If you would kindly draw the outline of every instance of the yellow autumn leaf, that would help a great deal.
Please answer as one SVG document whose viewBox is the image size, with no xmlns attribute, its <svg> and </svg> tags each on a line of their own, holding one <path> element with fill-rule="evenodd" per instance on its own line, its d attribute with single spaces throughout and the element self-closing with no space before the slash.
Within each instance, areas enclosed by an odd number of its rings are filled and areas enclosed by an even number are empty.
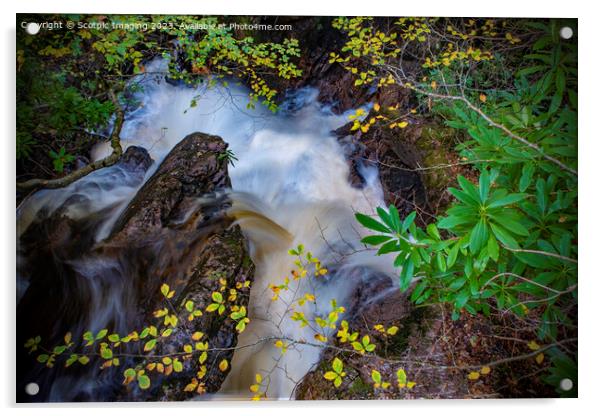
<svg viewBox="0 0 602 416">
<path fill-rule="evenodd" d="M 436 89 L 437 87 L 437 83 L 436 81 L 432 81 L 431 84 L 430 83 L 432 89 Z"/>
<path fill-rule="evenodd" d="M 407 121 L 404 121 L 397 123 L 397 126 L 401 128 L 405 128 L 407 127 L 409 123 Z"/>
<path fill-rule="evenodd" d="M 392 335 L 392 336 L 396 334 L 399 330 L 400 329 L 396 326 L 391 326 L 393 327 L 388 328 L 386 332 L 388 333 L 386 334 Z"/>
<path fill-rule="evenodd" d="M 219 367 L 220 371 L 224 372 L 228 369 L 229 365 L 227 360 L 225 359 L 224 359 L 219 363 Z"/>
<path fill-rule="evenodd" d="M 541 365 L 544 360 L 544 355 L 543 353 L 539 353 L 536 357 L 536 359 L 535 357 L 537 363 Z"/>
<path fill-rule="evenodd" d="M 485 366 L 481 368 L 480 372 L 482 375 L 486 375 L 490 373 L 491 372 L 491 368 L 487 366 Z"/>
<path fill-rule="evenodd" d="M 531 350 L 535 351 L 540 349 L 540 347 L 538 343 L 534 341 L 530 341 L 527 345 Z"/>
<path fill-rule="evenodd" d="M 470 380 L 477 380 L 480 376 L 479 372 L 476 372 L 474 371 L 469 373 L 468 378 Z"/>
<path fill-rule="evenodd" d="M 165 284 L 162 284 L 160 290 L 162 294 L 163 294 L 166 298 L 169 293 L 170 289 L 169 285 Z"/>
<path fill-rule="evenodd" d="M 334 372 L 330 371 L 327 371 L 323 376 L 325 379 L 331 381 L 336 379 L 338 375 Z"/>
<path fill-rule="evenodd" d="M 484 103 L 486 102 L 487 98 L 487 96 L 483 93 L 481 93 L 479 97 L 479 100 Z"/>
<path fill-rule="evenodd" d="M 375 103 L 373 107 L 374 111 L 378 112 L 379 111 L 381 107 L 380 104 L 376 103 Z"/>
</svg>

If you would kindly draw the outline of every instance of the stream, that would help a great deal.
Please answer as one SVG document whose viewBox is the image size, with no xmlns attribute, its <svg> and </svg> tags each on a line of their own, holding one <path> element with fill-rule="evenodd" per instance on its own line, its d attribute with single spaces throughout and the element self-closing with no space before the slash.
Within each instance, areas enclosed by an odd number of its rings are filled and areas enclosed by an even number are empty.
<svg viewBox="0 0 602 416">
<path fill-rule="evenodd" d="M 117 165 L 97 171 L 63 189 L 39 191 L 25 200 L 17 209 L 17 236 L 18 240 L 36 218 L 48 217 L 61 206 L 73 218 L 96 218 L 92 242 L 100 242 L 108 236 L 123 210 L 173 147 L 188 134 L 198 131 L 223 137 L 237 159 L 228 167 L 233 190 L 227 191 L 232 202 L 229 215 L 236 219 L 249 243 L 250 254 L 256 268 L 249 304 L 250 323 L 238 339 L 238 346 L 253 345 L 236 351 L 231 362 L 231 370 L 219 392 L 209 397 L 215 399 L 249 399 L 256 372 L 268 377 L 266 396 L 271 399 L 293 399 L 295 386 L 319 360 L 322 349 L 309 345 L 296 345 L 283 355 L 271 342 L 257 342 L 263 338 L 278 337 L 314 341 L 314 331 L 290 319 L 290 305 L 303 293 L 315 294 L 317 303 L 309 302 L 295 308 L 309 317 L 328 315 L 333 298 L 340 305 L 345 306 L 357 285 L 369 285 L 375 278 L 391 278 L 393 291 L 397 285 L 391 258 L 366 251 L 359 241 L 364 232 L 354 218 L 354 212 L 370 212 L 384 204 L 377 167 L 364 166 L 359 170 L 366 184 L 360 189 L 350 186 L 347 154 L 350 145 L 338 140 L 331 132 L 346 123 L 348 113 L 337 115 L 316 100 L 317 90 L 304 88 L 288 94 L 276 115 L 259 105 L 247 110 L 248 90 L 235 82 L 210 88 L 205 85 L 195 88 L 166 82 L 163 76 L 140 75 L 135 81 L 142 87 L 134 96 L 138 103 L 127 111 L 121 135 L 123 148 L 138 146 L 146 148 L 154 162 L 148 171 L 129 171 Z M 88 304 L 89 310 L 82 317 L 81 327 L 98 329 L 110 321 L 120 322 L 117 328 L 125 332 L 133 303 L 123 294 L 120 281 L 109 280 L 93 290 L 103 290 L 103 296 Z M 302 243 L 330 272 L 322 279 L 311 278 L 295 281 L 295 290 L 283 292 L 279 301 L 272 301 L 271 284 L 279 285 L 290 272 L 294 258 L 286 251 Z M 51 401 L 72 400 L 76 388 L 86 389 L 94 400 L 103 400 L 103 391 L 90 382 L 82 383 L 74 376 L 69 381 L 64 378 L 52 380 Z M 21 300 L 28 288 L 27 266 L 18 252 L 17 261 L 17 298 Z M 93 159 L 100 159 L 111 152 L 108 142 L 93 149 Z M 156 61 L 147 66 L 149 73 L 165 70 L 165 62 Z"/>
</svg>

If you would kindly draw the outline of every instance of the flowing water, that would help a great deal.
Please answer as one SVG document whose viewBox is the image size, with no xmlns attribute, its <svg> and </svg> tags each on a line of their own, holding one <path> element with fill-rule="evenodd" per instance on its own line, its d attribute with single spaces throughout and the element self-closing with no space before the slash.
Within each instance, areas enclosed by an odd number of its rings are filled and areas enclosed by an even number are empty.
<svg viewBox="0 0 602 416">
<path fill-rule="evenodd" d="M 117 166 L 96 172 L 62 190 L 40 191 L 25 201 L 18 209 L 18 238 L 37 216 L 47 216 L 60 207 L 67 207 L 67 213 L 75 218 L 98 213 L 101 223 L 95 230 L 95 242 L 105 238 L 122 210 L 173 147 L 188 134 L 197 131 L 222 136 L 238 159 L 229 169 L 232 185 L 230 215 L 235 218 L 248 239 L 256 271 L 249 304 L 250 324 L 239 338 L 238 346 L 251 346 L 236 351 L 231 363 L 232 369 L 216 398 L 247 398 L 256 372 L 267 376 L 267 397 L 274 399 L 287 399 L 293 396 L 295 386 L 318 361 L 322 349 L 309 345 L 293 345 L 284 356 L 271 342 L 257 342 L 264 338 L 281 337 L 314 342 L 314 331 L 290 320 L 291 304 L 305 293 L 314 293 L 318 302 L 295 307 L 309 317 L 329 314 L 332 298 L 344 307 L 356 285 L 366 284 L 378 276 L 393 276 L 391 258 L 375 256 L 358 244 L 363 232 L 354 219 L 354 211 L 369 212 L 384 202 L 376 167 L 365 166 L 360 170 L 366 185 L 361 189 L 352 187 L 348 181 L 349 169 L 345 156 L 346 150 L 330 132 L 347 122 L 346 114 L 336 115 L 316 101 L 317 91 L 306 88 L 290 94 L 276 115 L 263 108 L 247 109 L 248 89 L 238 85 L 192 88 L 168 83 L 160 76 L 142 76 L 135 81 L 143 88 L 134 95 L 139 104 L 128 111 L 121 135 L 124 149 L 133 144 L 146 148 L 155 162 L 146 174 L 131 174 Z M 273 301 L 269 284 L 280 284 L 290 272 L 294 259 L 286 251 L 301 243 L 324 263 L 330 273 L 321 279 L 312 277 L 293 282 L 293 290 L 282 293 L 279 301 Z M 107 143 L 94 148 L 93 157 L 98 160 L 111 152 Z M 19 273 L 19 297 L 27 287 L 27 275 Z M 125 305 L 114 304 L 109 310 L 114 314 L 124 313 Z M 147 70 L 160 71 L 166 64 L 156 60 Z M 93 302 L 89 308 L 103 307 Z M 122 298 L 115 294 L 116 304 Z"/>
</svg>

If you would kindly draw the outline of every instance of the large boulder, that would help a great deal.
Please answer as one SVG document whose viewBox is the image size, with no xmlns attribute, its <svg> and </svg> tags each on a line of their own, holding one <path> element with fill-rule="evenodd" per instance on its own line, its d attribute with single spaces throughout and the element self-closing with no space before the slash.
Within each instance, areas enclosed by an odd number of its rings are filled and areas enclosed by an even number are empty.
<svg viewBox="0 0 602 416">
<path fill-rule="evenodd" d="M 188 136 L 173 149 L 123 213 L 111 236 L 99 250 L 111 258 L 118 258 L 128 269 L 127 275 L 135 277 L 136 308 L 146 324 L 158 321 L 151 314 L 165 305 L 165 300 L 160 292 L 161 284 L 168 284 L 176 293 L 170 301 L 171 307 L 180 324 L 174 330 L 171 336 L 158 342 L 154 355 L 181 353 L 185 344 L 193 344 L 190 334 L 203 332 L 202 342 L 208 342 L 210 350 L 205 365 L 208 374 L 202 380 L 208 393 L 217 392 L 228 372 L 220 370 L 217 365 L 223 360 L 230 361 L 237 341 L 236 322 L 228 317 L 230 308 L 224 314 L 206 312 L 207 306 L 212 303 L 212 292 L 222 292 L 224 299 L 228 297 L 231 289 L 237 290 L 237 297 L 229 306 L 247 306 L 249 289 L 244 283 L 253 279 L 254 266 L 247 252 L 246 241 L 239 227 L 231 225 L 232 220 L 225 214 L 230 202 L 222 191 L 230 186 L 227 168 L 227 159 L 220 156 L 226 151 L 227 145 L 221 138 L 200 133 L 195 133 Z M 201 366 L 195 358 L 184 362 L 184 371 L 167 375 L 153 374 L 153 388 L 143 393 L 133 384 L 123 399 L 180 400 L 194 397 L 196 392 L 184 392 L 184 387 L 195 377 Z M 204 314 L 191 322 L 184 304 L 189 300 L 194 302 L 196 308 Z"/>
<path fill-rule="evenodd" d="M 47 241 L 45 255 L 51 261 L 46 263 L 45 274 L 31 283 L 18 307 L 19 346 L 28 338 L 39 335 L 48 346 L 58 345 L 66 331 L 72 332 L 76 350 L 81 350 L 83 333 L 89 330 L 95 333 L 104 328 L 123 336 L 153 325 L 159 330 L 156 346 L 146 354 L 142 347 L 150 338 L 110 346 L 120 359 L 119 365 L 101 369 L 104 359 L 94 359 L 86 366 L 76 366 L 64 369 L 61 362 L 51 369 L 41 368 L 33 356 L 19 358 L 23 362 L 37 364 L 18 365 L 22 383 L 34 381 L 41 385 L 41 393 L 34 397 L 19 396 L 19 401 L 48 401 L 181 400 L 195 397 L 198 392 L 184 392 L 184 388 L 201 370 L 197 350 L 189 359 L 183 358 L 184 345 L 195 343 L 190 334 L 203 332 L 200 342 L 209 344 L 208 357 L 204 364 L 206 373 L 201 381 L 206 392 L 216 392 L 228 373 L 218 368 L 222 360 L 230 361 L 237 341 L 236 322 L 229 317 L 233 306 L 246 306 L 250 288 L 244 283 L 252 281 L 254 266 L 247 252 L 246 241 L 239 227 L 233 225 L 227 213 L 230 203 L 225 190 L 230 187 L 226 158 L 222 156 L 228 146 L 220 137 L 195 132 L 183 139 L 170 153 L 122 212 L 105 239 L 98 243 L 82 234 L 78 224 L 65 220 L 56 232 L 67 229 L 70 237 Z M 122 385 L 124 367 L 144 367 L 151 380 L 151 388 L 142 390 L 135 381 L 126 387 Z M 206 312 L 213 292 L 222 292 L 225 299 L 231 296 L 230 289 L 236 289 L 236 299 L 227 300 L 224 314 Z M 178 357 L 183 367 L 158 372 L 158 366 L 146 368 L 148 364 L 160 362 L 163 356 Z M 178 318 L 170 336 L 160 336 L 170 325 L 153 313 L 167 307 L 170 315 Z M 204 314 L 190 321 L 186 301 L 190 301 Z M 174 293 L 168 300 L 159 290 L 166 283 Z M 44 298 L 41 287 L 48 287 L 52 296 Z M 41 323 L 34 323 L 36 315 Z M 28 238 L 35 243 L 34 235 Z"/>
</svg>

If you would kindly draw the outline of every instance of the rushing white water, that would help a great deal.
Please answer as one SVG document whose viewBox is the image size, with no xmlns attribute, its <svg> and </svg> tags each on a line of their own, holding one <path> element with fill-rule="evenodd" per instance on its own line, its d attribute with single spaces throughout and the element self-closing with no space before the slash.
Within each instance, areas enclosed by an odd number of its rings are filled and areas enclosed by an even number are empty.
<svg viewBox="0 0 602 416">
<path fill-rule="evenodd" d="M 321 349 L 298 344 L 284 355 L 271 342 L 257 343 L 260 339 L 274 336 L 314 342 L 314 331 L 290 320 L 291 304 L 305 293 L 314 293 L 318 302 L 295 307 L 310 319 L 317 315 L 328 315 L 332 298 L 344 306 L 349 294 L 359 282 L 368 280 L 376 274 L 392 275 L 391 259 L 363 251 L 359 243 L 362 234 L 353 217 L 354 211 L 369 212 L 383 203 L 377 168 L 366 166 L 360 169 L 367 184 L 360 190 L 349 184 L 349 168 L 343 148 L 331 132 L 346 122 L 346 115 L 336 115 L 316 101 L 316 90 L 304 89 L 292 94 L 276 115 L 261 106 L 252 110 L 246 109 L 248 90 L 238 85 L 193 88 L 168 84 L 160 77 L 146 76 L 138 80 L 143 89 L 134 96 L 141 103 L 138 108 L 128 113 L 121 135 L 124 148 L 133 145 L 145 147 L 156 162 L 149 175 L 173 147 L 185 136 L 196 131 L 218 135 L 226 141 L 238 159 L 230 169 L 232 185 L 233 216 L 242 211 L 256 212 L 258 216 L 240 217 L 238 221 L 250 242 L 256 272 L 249 305 L 250 324 L 239 338 L 238 346 L 257 344 L 253 347 L 236 350 L 231 364 L 232 369 L 217 398 L 249 398 L 255 373 L 261 373 L 266 379 L 262 388 L 271 399 L 290 399 L 297 382 L 317 363 Z M 330 272 L 326 277 L 309 277 L 294 283 L 293 290 L 281 294 L 281 300 L 273 302 L 269 284 L 281 284 L 285 276 L 289 275 L 294 260 L 286 250 L 302 243 L 325 263 Z M 125 182 L 118 190 L 93 195 L 96 208 L 109 204 L 123 206 L 133 197 L 141 181 Z M 77 187 L 77 183 L 65 190 L 45 192 L 34 199 L 37 208 L 27 210 L 30 218 L 46 204 L 58 205 L 57 198 L 65 198 Z M 111 151 L 107 143 L 94 149 L 93 159 L 103 158 Z M 287 231 L 276 235 L 267 225 L 265 218 Z M 150 71 L 160 71 L 166 63 L 158 61 L 146 67 Z M 90 175 L 78 182 L 80 187 L 96 178 Z M 22 218 L 22 229 L 32 219 Z M 190 108 L 191 100 L 196 100 L 196 107 Z"/>
</svg>

